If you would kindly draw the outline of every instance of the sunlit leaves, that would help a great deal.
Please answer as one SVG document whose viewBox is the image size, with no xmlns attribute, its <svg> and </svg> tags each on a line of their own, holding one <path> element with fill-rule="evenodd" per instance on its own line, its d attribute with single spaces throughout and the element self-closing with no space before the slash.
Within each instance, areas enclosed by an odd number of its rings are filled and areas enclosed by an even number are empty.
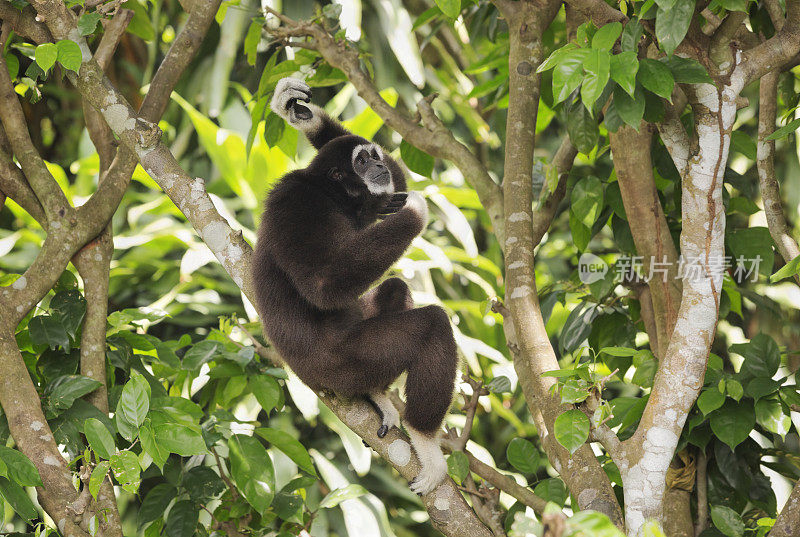
<svg viewBox="0 0 800 537">
<path fill-rule="evenodd" d="M 124 489 L 132 493 L 137 493 L 141 480 L 141 469 L 138 458 L 132 451 L 119 451 L 110 458 L 111 469 L 115 477 Z"/>
<path fill-rule="evenodd" d="M 461 11 L 461 0 L 435 0 L 436 5 L 438 6 L 445 15 L 452 19 L 458 17 Z"/>
<path fill-rule="evenodd" d="M 71 40 L 62 40 L 57 43 L 57 61 L 65 68 L 71 71 L 75 72 L 79 71 L 82 61 L 82 53 L 78 44 Z"/>
<path fill-rule="evenodd" d="M 94 452 L 104 459 L 110 459 L 116 450 L 114 439 L 106 427 L 98 419 L 91 418 L 84 423 L 84 431 L 90 446 Z"/>
<path fill-rule="evenodd" d="M 581 87 L 581 98 L 587 110 L 591 112 L 592 107 L 603 92 L 610 75 L 610 55 L 604 50 L 600 50 L 592 49 L 588 55 L 584 64 L 585 75 Z"/>
<path fill-rule="evenodd" d="M 554 426 L 554 435 L 557 441 L 572 454 L 587 441 L 590 429 L 590 419 L 581 411 L 576 409 L 572 409 L 561 414 L 556 418 Z"/>
<path fill-rule="evenodd" d="M 45 73 L 54 65 L 58 57 L 58 47 L 53 43 L 45 43 L 36 47 L 35 54 L 35 61 Z"/>
<path fill-rule="evenodd" d="M 243 435 L 232 435 L 228 442 L 230 453 L 231 476 L 237 488 L 243 495 L 250 505 L 259 512 L 263 512 L 271 505 L 275 491 L 275 476 L 271 460 L 264 446 L 255 438 Z"/>
<path fill-rule="evenodd" d="M 331 508 L 338 505 L 345 500 L 354 499 L 369 493 L 363 486 L 356 484 L 352 484 L 332 491 L 324 497 L 320 503 L 320 508 Z"/>
<path fill-rule="evenodd" d="M 110 461 L 100 461 L 92 471 L 89 482 L 89 490 L 93 498 L 97 499 L 97 496 L 102 485 L 106 478 L 111 466 Z"/>
<path fill-rule="evenodd" d="M 619 22 L 611 22 L 600 27 L 592 38 L 592 48 L 607 52 L 610 51 L 617 39 L 619 38 L 622 31 L 622 24 Z"/>
<path fill-rule="evenodd" d="M 725 398 L 724 394 L 719 391 L 716 387 L 710 387 L 712 388 L 705 389 L 698 398 L 697 403 L 698 407 L 705 416 L 721 407 L 724 404 Z"/>
</svg>

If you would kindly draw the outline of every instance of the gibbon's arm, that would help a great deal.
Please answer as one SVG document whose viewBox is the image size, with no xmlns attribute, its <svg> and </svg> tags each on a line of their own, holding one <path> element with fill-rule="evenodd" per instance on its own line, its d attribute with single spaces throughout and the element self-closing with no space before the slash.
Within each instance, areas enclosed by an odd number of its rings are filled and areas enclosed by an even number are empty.
<svg viewBox="0 0 800 537">
<path fill-rule="evenodd" d="M 350 306 L 403 255 L 413 239 L 423 230 L 427 222 L 427 206 L 424 198 L 418 192 L 410 192 L 404 208 L 380 222 L 360 230 L 342 229 L 335 230 L 327 226 L 319 241 L 313 241 L 306 252 L 298 251 L 305 242 L 297 240 L 287 240 L 282 247 L 284 262 L 279 263 L 291 279 L 302 296 L 320 310 L 330 310 Z"/>
<path fill-rule="evenodd" d="M 315 148 L 319 149 L 329 141 L 340 136 L 352 134 L 319 107 L 310 103 L 312 93 L 310 87 L 302 80 L 291 78 L 283 78 L 278 82 L 270 104 L 272 111 L 298 130 L 302 131 Z"/>
</svg>

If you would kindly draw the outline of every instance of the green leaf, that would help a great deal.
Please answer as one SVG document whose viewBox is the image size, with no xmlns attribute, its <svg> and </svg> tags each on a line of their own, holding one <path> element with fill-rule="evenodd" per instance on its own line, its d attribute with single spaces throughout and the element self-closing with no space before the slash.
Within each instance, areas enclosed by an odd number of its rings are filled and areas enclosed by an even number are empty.
<svg viewBox="0 0 800 537">
<path fill-rule="evenodd" d="M 750 0 L 720 0 L 720 5 L 729 11 L 734 11 L 747 12 L 747 7 Z"/>
<path fill-rule="evenodd" d="M 92 450 L 101 457 L 105 459 L 110 459 L 112 455 L 116 452 L 116 448 L 114 439 L 104 424 L 95 418 L 90 418 L 84 424 L 83 429 Z"/>
<path fill-rule="evenodd" d="M 221 343 L 211 340 L 204 340 L 196 344 L 186 352 L 182 360 L 182 369 L 193 371 L 198 370 L 204 364 L 213 359 L 216 354 L 221 350 Z"/>
<path fill-rule="evenodd" d="M 39 514 L 36 508 L 26 492 L 21 486 L 8 480 L 8 479 L 0 477 L 0 495 L 12 508 L 17 514 L 29 523 L 39 518 Z"/>
<path fill-rule="evenodd" d="M 102 15 L 98 12 L 93 12 L 91 13 L 86 13 L 80 17 L 77 23 L 77 27 L 81 36 L 87 36 L 93 34 Z"/>
<path fill-rule="evenodd" d="M 320 509 L 325 508 L 330 508 L 338 506 L 341 502 L 352 499 L 368 494 L 368 492 L 363 486 L 356 484 L 352 484 L 345 487 L 336 489 L 332 491 L 323 498 L 319 505 Z"/>
<path fill-rule="evenodd" d="M 800 118 L 798 118 L 793 120 L 786 125 L 780 128 L 775 131 L 770 135 L 766 137 L 766 140 L 777 140 L 785 137 L 795 132 L 800 126 Z"/>
<path fill-rule="evenodd" d="M 275 477 L 272 462 L 264 446 L 255 438 L 243 435 L 234 435 L 227 441 L 230 452 L 231 478 L 248 503 L 261 514 L 271 505 L 275 491 Z"/>
<path fill-rule="evenodd" d="M 583 65 L 590 53 L 589 49 L 577 49 L 573 48 L 558 57 L 558 62 L 554 68 L 552 81 L 553 89 L 554 103 L 557 104 L 565 100 L 581 83 L 583 79 Z"/>
<path fill-rule="evenodd" d="M 756 378 L 747 383 L 746 394 L 757 402 L 762 397 L 774 393 L 780 389 L 781 385 L 781 381 L 775 380 L 768 378 Z"/>
<path fill-rule="evenodd" d="M 510 464 L 518 470 L 524 473 L 535 473 L 538 469 L 540 465 L 540 461 L 539 452 L 535 445 L 526 439 L 517 437 L 511 440 L 507 448 L 506 455 Z"/>
<path fill-rule="evenodd" d="M 797 256 L 785 265 L 774 274 L 770 276 L 770 282 L 774 283 L 781 280 L 786 278 L 793 277 L 798 274 L 800 274 L 800 256 Z"/>
<path fill-rule="evenodd" d="M 123 388 L 121 396 L 117 406 L 117 413 L 122 413 L 127 421 L 138 428 L 144 421 L 149 410 L 150 400 L 150 386 L 141 374 L 134 374 Z"/>
<path fill-rule="evenodd" d="M 711 517 L 715 527 L 728 537 L 742 537 L 744 534 L 745 526 L 740 515 L 728 507 L 717 505 L 711 505 Z"/>
<path fill-rule="evenodd" d="M 705 416 L 721 407 L 725 401 L 725 396 L 716 388 L 712 387 L 712 388 L 704 390 L 698 398 L 697 406 Z"/>
<path fill-rule="evenodd" d="M 261 22 L 255 19 L 250 25 L 244 40 L 244 49 L 247 59 L 249 65 L 254 67 L 257 55 L 257 49 L 261 39 L 262 30 L 263 26 Z"/>
<path fill-rule="evenodd" d="M 772 378 L 777 371 L 780 364 L 780 351 L 775 341 L 769 336 L 765 334 L 758 334 L 747 343 L 731 345 L 730 350 L 744 357 L 740 372 L 757 377 Z"/>
<path fill-rule="evenodd" d="M 142 425 L 139 431 L 139 438 L 141 442 L 143 450 L 152 458 L 154 463 L 160 468 L 163 468 L 169 456 L 169 451 L 157 441 L 153 427 L 150 421 L 146 420 Z"/>
<path fill-rule="evenodd" d="M 560 478 L 550 478 L 542 481 L 534 487 L 534 493 L 538 496 L 549 502 L 552 502 L 560 506 L 563 506 L 568 496 L 565 484 Z"/>
<path fill-rule="evenodd" d="M 645 99 L 644 92 L 638 84 L 635 89 L 633 97 L 627 94 L 622 87 L 615 88 L 613 100 L 614 106 L 621 119 L 627 124 L 638 131 L 644 113 L 645 105 Z"/>
<path fill-rule="evenodd" d="M 604 188 L 602 183 L 597 177 L 589 176 L 578 181 L 572 189 L 570 211 L 579 219 L 581 223 L 588 227 L 592 227 L 594 225 L 601 213 L 604 205 Z"/>
<path fill-rule="evenodd" d="M 541 63 L 537 69 L 537 74 L 553 68 L 561 62 L 562 58 L 566 56 L 569 52 L 577 49 L 578 47 L 573 43 L 568 43 L 562 47 L 555 50 Z"/>
<path fill-rule="evenodd" d="M 78 330 L 82 323 L 86 309 L 86 301 L 82 294 L 77 290 L 67 290 L 65 291 L 60 291 L 54 295 L 50 302 L 49 307 L 53 318 L 57 319 L 72 338 L 75 338 Z"/>
<path fill-rule="evenodd" d="M 647 58 L 643 58 L 640 62 L 637 78 L 644 88 L 670 101 L 675 82 L 673 76 L 668 67 L 661 62 Z"/>
<path fill-rule="evenodd" d="M 135 494 L 138 490 L 141 480 L 140 474 L 141 470 L 138 458 L 133 452 L 125 450 L 115 453 L 110 459 L 111 468 L 115 477 L 123 487 L 127 491 Z"/>
<path fill-rule="evenodd" d="M 47 398 L 49 406 L 57 410 L 64 410 L 70 408 L 73 404 L 75 400 L 93 391 L 102 385 L 99 381 L 80 375 L 63 375 L 55 379 L 48 384 L 44 390 L 44 394 Z"/>
<path fill-rule="evenodd" d="M 737 380 L 733 379 L 728 379 L 726 383 L 726 391 L 729 396 L 738 402 L 740 400 L 744 393 L 743 387 Z"/>
<path fill-rule="evenodd" d="M 556 418 L 554 426 L 554 433 L 556 440 L 572 454 L 576 451 L 587 441 L 590 429 L 590 419 L 581 411 L 576 409 L 572 409 L 561 414 Z"/>
<path fill-rule="evenodd" d="M 257 428 L 254 432 L 285 454 L 303 470 L 308 473 L 315 476 L 317 475 L 315 467 L 307 450 L 301 443 L 286 432 L 270 428 Z"/>
<path fill-rule="evenodd" d="M 624 347 L 602 347 L 599 352 L 607 354 L 611 356 L 620 357 L 631 357 L 635 355 L 637 351 L 635 349 Z"/>
<path fill-rule="evenodd" d="M 28 326 L 32 342 L 37 345 L 48 345 L 52 350 L 60 346 L 68 350 L 69 352 L 70 342 L 67 331 L 58 319 L 49 315 L 42 315 L 31 318 Z"/>
<path fill-rule="evenodd" d="M 637 18 L 633 18 L 624 27 L 621 38 L 621 47 L 623 51 L 631 51 L 635 53 L 638 52 L 638 44 L 643 34 L 643 27 Z"/>
<path fill-rule="evenodd" d="M 698 60 L 673 55 L 667 59 L 663 60 L 671 72 L 676 83 L 696 84 L 701 83 L 706 83 L 713 84 L 714 82 L 703 65 Z"/>
<path fill-rule="evenodd" d="M 634 96 L 636 76 L 639 66 L 639 62 L 635 52 L 631 51 L 626 51 L 619 54 L 612 56 L 610 60 L 610 77 L 632 97 Z"/>
<path fill-rule="evenodd" d="M 728 398 L 723 406 L 710 419 L 711 428 L 714 434 L 723 442 L 733 449 L 748 437 L 755 424 L 755 414 L 752 401 L 746 400 L 737 403 Z"/>
<path fill-rule="evenodd" d="M 578 379 L 571 379 L 565 382 L 561 390 L 561 402 L 567 404 L 582 402 L 589 396 L 588 385 L 585 381 Z"/>
<path fill-rule="evenodd" d="M 155 438 L 160 447 L 170 452 L 183 456 L 201 455 L 208 452 L 201 433 L 187 425 L 176 423 L 170 423 L 166 424 L 157 424 L 154 428 Z"/>
<path fill-rule="evenodd" d="M 56 45 L 52 43 L 46 43 L 37 46 L 35 50 L 35 62 L 46 74 L 50 68 L 54 65 L 58 57 L 58 49 Z"/>
<path fill-rule="evenodd" d="M 267 414 L 280 403 L 282 396 L 282 388 L 275 378 L 269 375 L 260 375 L 249 378 L 249 386 L 251 391 L 262 408 Z"/>
<path fill-rule="evenodd" d="M 22 453 L 15 449 L 0 445 L 0 457 L 7 468 L 9 479 L 21 486 L 41 486 L 42 482 L 38 471 L 34 464 Z"/>
<path fill-rule="evenodd" d="M 219 496 L 226 488 L 224 483 L 216 472 L 211 468 L 207 466 L 197 466 L 185 473 L 182 480 L 182 486 L 189 494 L 191 498 L 197 501 L 204 501 Z"/>
<path fill-rule="evenodd" d="M 9 75 L 12 81 L 16 79 L 19 73 L 19 60 L 15 54 L 10 52 L 5 55 L 5 58 L 8 69 Z"/>
<path fill-rule="evenodd" d="M 505 376 L 499 376 L 492 379 L 486 386 L 489 391 L 493 393 L 507 393 L 511 392 L 511 381 Z"/>
<path fill-rule="evenodd" d="M 401 158 L 411 171 L 420 175 L 431 178 L 434 166 L 434 158 L 427 153 L 419 149 L 403 140 L 400 145 Z"/>
<path fill-rule="evenodd" d="M 687 32 L 693 16 L 696 3 L 692 0 L 678 0 L 674 5 L 667 9 L 659 9 L 656 19 L 656 36 L 662 49 L 666 52 L 668 56 L 671 56 L 677 47 L 683 40 Z"/>
<path fill-rule="evenodd" d="M 167 537 L 192 537 L 198 524 L 199 518 L 199 510 L 191 500 L 184 500 L 176 503 L 170 510 L 166 521 L 165 530 Z"/>
<path fill-rule="evenodd" d="M 584 64 L 584 70 L 586 74 L 583 79 L 581 90 L 581 97 L 586 109 L 590 111 L 597 100 L 603 92 L 606 85 L 609 79 L 610 71 L 610 61 L 611 57 L 607 51 L 592 49 Z"/>
<path fill-rule="evenodd" d="M 569 110 L 567 116 L 567 129 L 570 140 L 581 153 L 588 154 L 597 145 L 599 138 L 599 130 L 597 122 L 582 103 L 575 103 Z"/>
<path fill-rule="evenodd" d="M 436 4 L 445 15 L 451 19 L 455 19 L 460 15 L 461 9 L 461 0 L 435 0 Z"/>
<path fill-rule="evenodd" d="M 462 451 L 454 451 L 447 459 L 448 474 L 450 475 L 453 480 L 460 484 L 469 476 L 469 460 L 466 454 Z"/>
<path fill-rule="evenodd" d="M 110 469 L 111 465 L 110 461 L 100 461 L 91 473 L 89 484 L 89 490 L 93 498 L 96 500 L 100 489 Z"/>
<path fill-rule="evenodd" d="M 622 24 L 619 22 L 611 22 L 600 27 L 592 38 L 592 48 L 607 52 L 611 50 L 617 39 L 619 38 L 622 31 Z"/>
<path fill-rule="evenodd" d="M 138 512 L 138 524 L 140 527 L 154 521 L 162 516 L 170 503 L 177 495 L 177 491 L 176 487 L 168 483 L 160 483 L 153 487 L 147 494 L 144 499 Z"/>
<path fill-rule="evenodd" d="M 58 53 L 57 60 L 64 68 L 77 73 L 80 69 L 82 62 L 82 53 L 78 44 L 71 40 L 67 39 L 58 41 L 56 45 Z"/>
<path fill-rule="evenodd" d="M 790 417 L 784 413 L 783 406 L 777 399 L 767 398 L 759 400 L 755 405 L 756 420 L 769 431 L 779 435 L 784 439 L 792 424 Z"/>
</svg>

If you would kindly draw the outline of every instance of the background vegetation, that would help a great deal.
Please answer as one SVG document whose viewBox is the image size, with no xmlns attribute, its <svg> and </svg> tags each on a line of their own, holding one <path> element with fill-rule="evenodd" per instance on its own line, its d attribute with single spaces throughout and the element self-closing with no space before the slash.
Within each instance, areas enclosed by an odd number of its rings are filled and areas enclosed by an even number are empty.
<svg viewBox="0 0 800 537">
<path fill-rule="evenodd" d="M 281 175 L 310 161 L 314 149 L 266 106 L 276 82 L 284 76 L 304 78 L 314 89 L 314 100 L 354 132 L 380 142 L 409 168 L 409 188 L 425 193 L 432 222 L 393 271 L 410 282 L 417 304 L 439 303 L 450 312 L 466 375 L 448 420 L 449 471 L 473 510 L 451 497 L 453 516 L 479 517 L 486 535 L 617 535 L 624 527 L 620 506 L 630 502 L 612 447 L 635 436 L 669 342 L 644 275 L 619 281 L 631 256 L 645 255 L 640 237 L 649 225 L 619 177 L 624 174 L 650 185 L 662 212 L 665 236 L 675 249 L 684 223 L 681 193 L 686 174 L 675 165 L 668 137 L 654 125 L 678 125 L 692 133 L 701 122 L 678 88 L 723 83 L 716 63 L 672 54 L 716 35 L 725 44 L 772 38 L 786 7 L 775 2 L 669 0 L 602 4 L 619 15 L 591 21 L 598 5 L 498 1 L 352 0 L 322 5 L 307 0 L 268 5 L 290 18 L 282 24 L 257 2 L 149 0 L 66 2 L 93 52 L 119 26 L 105 70 L 113 86 L 137 110 L 148 88 L 161 93 L 167 110 L 157 122 L 166 145 L 190 180 L 179 194 L 137 165 L 103 234 L 104 221 L 67 255 L 74 261 L 62 272 L 44 241 L 57 221 L 41 193 L 59 186 L 69 207 L 81 207 L 103 190 L 97 185 L 128 148 L 128 133 L 92 124 L 92 94 L 82 48 L 53 29 L 55 2 L 11 1 L 2 6 L 4 61 L 14 93 L 0 96 L 5 135 L 0 138 L 0 278 L 3 312 L 21 317 L 2 338 L 0 448 L 0 487 L 5 531 L 184 537 L 199 535 L 425 536 L 470 534 L 436 518 L 441 498 L 416 498 L 386 458 L 387 447 L 364 435 L 348 404 L 314 393 L 277 365 L 237 276 L 225 264 L 246 267 L 247 256 L 211 245 L 207 221 L 186 220 L 200 198 L 227 223 L 252 245 L 262 201 Z M 741 90 L 720 182 L 726 267 L 705 376 L 665 471 L 667 490 L 656 517 L 669 535 L 766 535 L 800 476 L 798 365 L 798 259 L 772 240 L 758 184 L 767 134 L 776 140 L 773 158 L 790 235 L 796 236 L 800 198 L 796 69 L 774 70 L 773 122 L 762 128 L 758 81 Z M 514 42 L 529 5 L 552 16 L 542 25 L 527 70 L 541 72 L 541 81 L 521 92 L 539 103 L 526 116 L 537 136 L 522 174 L 532 189 L 537 307 L 559 367 L 527 367 L 505 302 L 510 238 L 515 220 L 490 193 L 509 172 L 509 152 L 519 140 L 506 132 L 520 71 Z M 580 483 L 564 478 L 562 464 L 590 441 L 610 488 L 606 504 L 582 498 Z M 212 15 L 171 95 L 156 73 L 178 37 L 204 9 Z M 35 432 L 48 426 L 60 452 L 57 459 L 9 433 L 22 422 Z M 364 80 L 407 121 L 438 117 L 426 139 L 370 101 Z M 360 81 L 317 31 L 349 41 L 368 77 Z M 28 408 L 9 411 L 16 389 L 33 381 L 46 425 Z M 610 267 L 604 277 L 588 285 L 580 277 L 580 256 L 588 251 Z M 107 297 L 98 340 L 87 335 L 92 308 Z M 12 120 L 14 105 L 23 113 L 31 139 L 21 146 Z M 42 294 L 13 302 L 8 292 L 28 290 L 32 277 L 41 276 Z M 60 491 L 46 472 L 62 465 L 74 490 Z M 552 418 L 530 411 L 550 396 L 564 405 Z M 542 369 L 551 385 L 529 392 L 524 378 Z M 755 275 L 735 269 L 739 257 L 762 259 Z M 34 201 L 13 189 L 19 170 L 26 175 Z M 91 295 L 94 278 L 108 279 L 108 292 Z M 98 352 L 104 373 L 87 366 Z M 25 370 L 3 367 L 20 355 Z M 656 524 L 631 530 L 660 534 Z M 314 31 L 291 25 L 314 20 Z M 439 144 L 442 127 L 454 138 Z M 44 166 L 32 165 L 27 146 Z"/>
</svg>

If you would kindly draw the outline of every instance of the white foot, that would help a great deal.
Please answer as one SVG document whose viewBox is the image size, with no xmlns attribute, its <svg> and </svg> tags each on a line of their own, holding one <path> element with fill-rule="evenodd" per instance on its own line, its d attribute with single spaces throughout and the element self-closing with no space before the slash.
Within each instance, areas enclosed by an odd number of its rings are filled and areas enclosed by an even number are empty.
<svg viewBox="0 0 800 537">
<path fill-rule="evenodd" d="M 428 494 L 444 481 L 447 475 L 447 464 L 439 444 L 438 436 L 423 433 L 407 426 L 412 445 L 420 461 L 422 467 L 418 476 L 411 482 L 410 487 L 414 493 L 422 495 Z"/>
<path fill-rule="evenodd" d="M 400 427 L 400 417 L 398 412 L 387 393 L 383 392 L 376 392 L 370 395 L 371 397 L 382 413 L 382 425 L 378 432 L 378 436 L 382 438 L 385 436 L 392 427 Z"/>
</svg>

